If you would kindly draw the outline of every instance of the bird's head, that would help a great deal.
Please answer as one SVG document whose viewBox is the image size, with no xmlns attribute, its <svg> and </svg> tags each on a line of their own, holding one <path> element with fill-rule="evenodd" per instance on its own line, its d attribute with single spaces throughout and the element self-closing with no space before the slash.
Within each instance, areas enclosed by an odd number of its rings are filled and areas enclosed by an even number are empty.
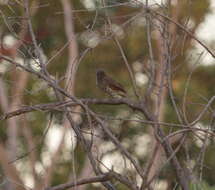
<svg viewBox="0 0 215 190">
<path fill-rule="evenodd" d="M 103 78 L 105 75 L 105 74 L 104 70 L 100 69 L 99 68 L 96 72 L 97 77 L 99 78 Z"/>
</svg>

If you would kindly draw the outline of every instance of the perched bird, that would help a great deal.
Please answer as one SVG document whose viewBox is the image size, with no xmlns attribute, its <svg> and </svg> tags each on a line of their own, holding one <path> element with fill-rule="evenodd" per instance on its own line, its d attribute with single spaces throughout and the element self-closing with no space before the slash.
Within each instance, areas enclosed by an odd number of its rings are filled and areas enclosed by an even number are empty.
<svg viewBox="0 0 215 190">
<path fill-rule="evenodd" d="M 126 96 L 126 92 L 120 83 L 117 82 L 107 75 L 106 74 L 102 69 L 98 69 L 96 73 L 96 78 L 97 86 L 103 91 L 112 97 L 117 98 L 127 97 Z"/>
</svg>

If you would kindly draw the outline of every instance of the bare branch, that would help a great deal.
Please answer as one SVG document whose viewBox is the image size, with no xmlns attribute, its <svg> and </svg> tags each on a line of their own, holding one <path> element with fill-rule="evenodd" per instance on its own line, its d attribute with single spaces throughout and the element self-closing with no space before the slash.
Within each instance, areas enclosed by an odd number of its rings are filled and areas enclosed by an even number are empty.
<svg viewBox="0 0 215 190">
<path fill-rule="evenodd" d="M 62 190 L 73 187 L 81 185 L 95 183 L 108 181 L 112 178 L 111 173 L 108 173 L 106 174 L 94 177 L 84 179 L 80 179 L 80 180 L 74 182 L 70 182 L 56 186 L 52 187 L 45 188 L 44 190 Z"/>
</svg>

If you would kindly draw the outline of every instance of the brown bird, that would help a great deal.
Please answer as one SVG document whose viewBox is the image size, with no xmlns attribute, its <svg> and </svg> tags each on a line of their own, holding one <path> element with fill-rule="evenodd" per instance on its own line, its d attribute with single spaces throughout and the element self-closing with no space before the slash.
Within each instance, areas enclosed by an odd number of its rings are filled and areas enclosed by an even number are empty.
<svg viewBox="0 0 215 190">
<path fill-rule="evenodd" d="M 107 75 L 102 69 L 98 69 L 96 73 L 96 78 L 97 86 L 103 91 L 112 97 L 117 98 L 127 97 L 126 96 L 126 92 L 121 84 L 117 82 Z"/>
</svg>

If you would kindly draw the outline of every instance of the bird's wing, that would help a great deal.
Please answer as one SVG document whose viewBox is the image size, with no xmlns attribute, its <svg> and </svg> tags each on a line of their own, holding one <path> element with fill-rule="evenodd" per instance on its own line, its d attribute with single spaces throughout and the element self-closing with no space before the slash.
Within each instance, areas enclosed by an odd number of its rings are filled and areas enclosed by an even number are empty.
<svg viewBox="0 0 215 190">
<path fill-rule="evenodd" d="M 112 77 L 106 76 L 107 77 L 106 80 L 109 80 L 107 82 L 109 85 L 113 90 L 117 90 L 121 91 L 126 94 L 128 92 L 126 92 L 121 84 L 111 78 Z"/>
</svg>

